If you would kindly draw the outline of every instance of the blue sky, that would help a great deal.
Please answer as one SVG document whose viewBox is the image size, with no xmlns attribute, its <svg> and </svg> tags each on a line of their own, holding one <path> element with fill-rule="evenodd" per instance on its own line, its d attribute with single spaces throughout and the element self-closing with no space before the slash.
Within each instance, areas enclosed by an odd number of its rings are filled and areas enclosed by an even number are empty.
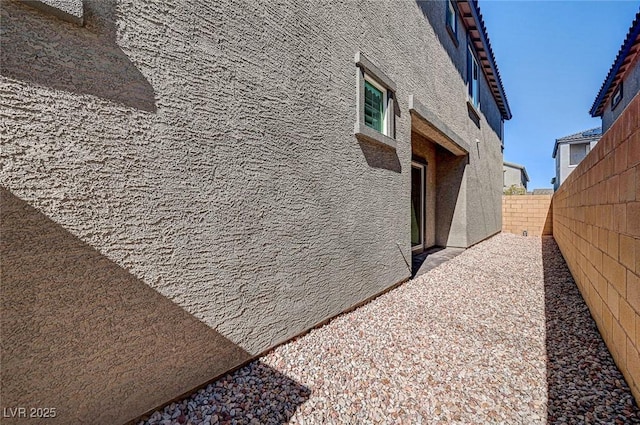
<svg viewBox="0 0 640 425">
<path fill-rule="evenodd" d="M 505 123 L 505 141 L 504 160 L 525 165 L 530 178 L 529 189 L 552 187 L 550 180 L 555 174 L 552 153 L 555 139 L 586 129 L 600 126 L 600 119 L 592 118 L 588 113 L 640 6 L 639 1 L 509 1 L 478 0 L 512 112 L 513 118 Z"/>
</svg>

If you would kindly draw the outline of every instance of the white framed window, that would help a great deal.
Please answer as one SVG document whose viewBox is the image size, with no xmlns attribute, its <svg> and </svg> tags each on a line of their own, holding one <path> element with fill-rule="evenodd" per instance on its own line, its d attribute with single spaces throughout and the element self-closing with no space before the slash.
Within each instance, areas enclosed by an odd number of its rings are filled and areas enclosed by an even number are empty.
<svg viewBox="0 0 640 425">
<path fill-rule="evenodd" d="M 573 144 L 569 145 L 570 151 L 569 165 L 574 166 L 579 164 L 586 156 L 590 151 L 590 143 L 584 143 L 580 144 Z"/>
<path fill-rule="evenodd" d="M 478 110 L 480 106 L 479 95 L 479 91 L 480 69 L 474 51 L 469 43 L 468 49 L 467 62 L 467 76 L 468 92 L 470 103 Z"/>
<path fill-rule="evenodd" d="M 395 134 L 394 94 L 397 88 L 389 77 L 363 55 L 359 51 L 355 56 L 355 62 L 357 67 L 356 90 L 356 122 L 354 132 L 357 137 L 385 145 L 394 148 L 396 147 Z"/>
</svg>

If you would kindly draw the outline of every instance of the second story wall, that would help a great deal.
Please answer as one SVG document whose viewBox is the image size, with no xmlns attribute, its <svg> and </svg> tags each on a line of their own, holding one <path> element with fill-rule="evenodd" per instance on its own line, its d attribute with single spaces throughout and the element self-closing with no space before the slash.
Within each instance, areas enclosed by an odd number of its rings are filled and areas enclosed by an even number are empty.
<svg viewBox="0 0 640 425">
<path fill-rule="evenodd" d="M 640 92 L 640 60 L 637 60 L 634 66 L 622 83 L 622 97 L 615 107 L 612 108 L 613 95 L 603 109 L 602 120 L 603 133 L 607 131 L 627 107 L 635 96 Z"/>
<path fill-rule="evenodd" d="M 429 24 L 426 29 L 438 43 L 436 44 L 427 41 L 421 49 L 423 57 L 418 57 L 413 61 L 416 74 L 423 72 L 438 69 L 447 69 L 452 72 L 448 76 L 431 74 L 433 78 L 425 89 L 434 90 L 439 96 L 425 99 L 419 96 L 421 104 L 432 108 L 433 112 L 466 140 L 475 142 L 475 138 L 482 140 L 490 138 L 502 140 L 502 117 L 484 74 L 480 71 L 480 106 L 476 111 L 480 113 L 480 119 L 475 121 L 467 106 L 469 98 L 467 69 L 469 57 L 467 52 L 469 48 L 468 35 L 459 14 L 457 16 L 457 34 L 455 38 L 448 29 L 445 21 L 447 1 L 417 1 L 416 3 L 426 19 L 425 24 Z"/>
<path fill-rule="evenodd" d="M 513 167 L 507 166 L 505 164 L 504 171 L 504 182 L 503 184 L 504 188 L 508 188 L 512 185 L 516 185 L 522 187 L 526 189 L 527 187 L 527 182 L 525 178 L 524 174 L 521 169 Z"/>
<path fill-rule="evenodd" d="M 418 1 L 417 4 L 424 15 L 430 31 L 443 49 L 435 56 L 416 58 L 416 65 L 425 60 L 426 69 L 415 68 L 416 74 L 424 73 L 427 69 L 435 67 L 449 70 L 450 74 L 445 78 L 441 75 L 425 76 L 429 79 L 428 88 L 436 90 L 435 95 L 417 94 L 418 100 L 443 122 L 447 123 L 455 133 L 469 145 L 468 165 L 464 168 L 464 181 L 458 194 L 459 201 L 452 220 L 459 223 L 464 223 L 465 234 L 457 236 L 449 242 L 457 246 L 467 246 L 478 242 L 501 229 L 501 197 L 503 181 L 502 168 L 502 115 L 480 65 L 479 88 L 479 108 L 470 107 L 467 69 L 469 58 L 469 40 L 461 18 L 457 14 L 457 36 L 453 36 L 445 24 L 447 1 Z M 425 52 L 430 51 L 438 44 L 425 43 Z M 472 212 L 483 211 L 482 217 Z"/>
<path fill-rule="evenodd" d="M 558 185 L 561 185 L 572 172 L 579 165 L 580 161 L 572 161 L 571 156 L 571 143 L 563 143 L 558 145 L 558 150 L 556 156 L 556 168 L 559 173 L 559 180 Z M 598 141 L 596 140 L 586 141 L 577 143 L 577 145 L 589 144 L 589 151 L 594 148 Z"/>
</svg>

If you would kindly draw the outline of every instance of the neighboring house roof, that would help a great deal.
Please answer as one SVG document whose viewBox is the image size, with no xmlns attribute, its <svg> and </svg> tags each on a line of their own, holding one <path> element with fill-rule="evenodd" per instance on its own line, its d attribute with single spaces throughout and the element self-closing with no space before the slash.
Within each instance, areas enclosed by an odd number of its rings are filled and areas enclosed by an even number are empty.
<svg viewBox="0 0 640 425">
<path fill-rule="evenodd" d="M 586 130 L 576 133 L 560 138 L 556 139 L 555 143 L 552 157 L 555 158 L 557 153 L 558 145 L 564 143 L 571 143 L 590 142 L 595 140 L 599 140 L 602 135 L 602 127 L 598 127 L 592 129 Z"/>
<path fill-rule="evenodd" d="M 461 0 L 457 3 L 461 13 L 462 19 L 468 31 L 470 39 L 480 60 L 484 72 L 489 83 L 492 94 L 499 108 L 503 119 L 508 120 L 512 118 L 512 116 L 501 79 L 500 75 L 491 46 L 485 25 L 478 4 L 477 0 Z"/>
<path fill-rule="evenodd" d="M 509 163 L 511 162 L 504 161 L 503 164 L 512 168 L 520 169 L 524 175 L 527 182 L 531 181 L 530 180 L 525 167 L 522 165 L 514 163 Z"/>
<path fill-rule="evenodd" d="M 625 73 L 640 55 L 640 10 L 636 15 L 634 20 L 613 64 L 591 108 L 590 113 L 592 117 L 602 116 L 604 108 L 613 92 L 617 87 L 619 82 L 623 79 Z"/>
</svg>

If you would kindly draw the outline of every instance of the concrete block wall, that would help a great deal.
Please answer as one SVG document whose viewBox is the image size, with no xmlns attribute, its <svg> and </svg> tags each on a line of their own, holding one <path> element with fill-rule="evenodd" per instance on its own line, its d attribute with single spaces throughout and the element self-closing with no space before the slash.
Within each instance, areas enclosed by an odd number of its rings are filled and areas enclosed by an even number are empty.
<svg viewBox="0 0 640 425">
<path fill-rule="evenodd" d="M 560 187 L 553 197 L 553 234 L 610 351 L 630 386 L 637 401 L 640 400 L 640 159 L 640 96 L 636 95 L 630 104 L 597 145 Z"/>
<path fill-rule="evenodd" d="M 553 230 L 552 225 L 552 214 L 551 205 L 552 195 L 503 195 L 502 204 L 503 220 L 502 231 L 522 235 L 526 229 L 528 236 L 534 236 L 551 235 Z"/>
</svg>

